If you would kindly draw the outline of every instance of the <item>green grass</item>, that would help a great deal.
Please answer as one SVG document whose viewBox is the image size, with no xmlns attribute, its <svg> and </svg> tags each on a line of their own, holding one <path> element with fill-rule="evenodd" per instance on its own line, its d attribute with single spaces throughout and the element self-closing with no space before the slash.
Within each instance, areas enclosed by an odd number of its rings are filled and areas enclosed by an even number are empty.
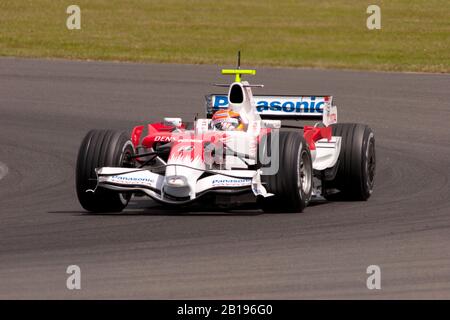
<svg viewBox="0 0 450 320">
<path fill-rule="evenodd" d="M 287 1 L 281 0 L 275 1 L 253 0 L 231 1 L 170 0 L 162 1 L 136 0 L 28 0 L 0 0 L 0 56 L 46 57 L 154 62 L 234 65 L 237 50 L 241 50 L 245 66 L 257 65 L 407 71 L 450 72 L 450 0 L 385 0 Z M 369 4 L 379 4 L 382 12 L 382 29 L 370 31 L 366 27 L 366 9 Z M 82 30 L 67 30 L 66 25 L 66 7 L 71 4 L 78 4 L 81 8 Z"/>
</svg>

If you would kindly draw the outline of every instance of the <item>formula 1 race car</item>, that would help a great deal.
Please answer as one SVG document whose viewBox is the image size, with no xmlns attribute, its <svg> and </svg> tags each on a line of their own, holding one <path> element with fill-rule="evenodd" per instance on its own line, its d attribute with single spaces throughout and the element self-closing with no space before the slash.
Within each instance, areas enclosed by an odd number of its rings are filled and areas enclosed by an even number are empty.
<svg viewBox="0 0 450 320">
<path fill-rule="evenodd" d="M 169 205 L 184 205 L 196 202 L 212 204 L 225 203 L 229 206 L 250 202 L 267 212 L 302 212 L 311 200 L 317 199 L 338 200 L 368 200 L 373 190 L 375 170 L 375 141 L 373 131 L 367 125 L 348 123 L 337 124 L 337 112 L 332 96 L 279 96 L 267 95 L 253 96 L 251 87 L 263 87 L 240 80 L 242 75 L 254 75 L 256 70 L 243 70 L 239 67 L 235 70 L 222 70 L 222 74 L 235 76 L 235 81 L 228 86 L 228 94 L 213 94 L 206 96 L 206 117 L 187 123 L 178 118 L 165 118 L 160 122 L 134 127 L 130 137 L 127 133 L 110 130 L 91 130 L 84 139 L 79 150 L 76 168 L 76 188 L 79 201 L 83 208 L 92 212 L 121 211 L 126 207 L 132 195 L 148 196 L 158 202 Z M 316 125 L 303 127 L 282 124 L 281 120 L 317 120 Z M 226 127 L 236 122 L 241 127 Z"/>
</svg>

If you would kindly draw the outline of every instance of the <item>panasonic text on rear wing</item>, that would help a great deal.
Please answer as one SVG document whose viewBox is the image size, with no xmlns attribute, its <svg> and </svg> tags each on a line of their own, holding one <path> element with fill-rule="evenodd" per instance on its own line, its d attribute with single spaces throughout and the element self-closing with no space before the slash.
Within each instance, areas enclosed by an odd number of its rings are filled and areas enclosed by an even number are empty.
<svg viewBox="0 0 450 320">
<path fill-rule="evenodd" d="M 278 119 L 307 120 L 322 119 L 323 115 L 323 111 L 325 104 L 332 105 L 332 96 L 292 96 L 258 95 L 254 97 L 256 105 L 256 109 L 262 119 Z M 206 109 L 207 117 L 210 119 L 215 111 L 228 108 L 228 97 L 224 94 L 212 94 L 206 96 Z"/>
</svg>

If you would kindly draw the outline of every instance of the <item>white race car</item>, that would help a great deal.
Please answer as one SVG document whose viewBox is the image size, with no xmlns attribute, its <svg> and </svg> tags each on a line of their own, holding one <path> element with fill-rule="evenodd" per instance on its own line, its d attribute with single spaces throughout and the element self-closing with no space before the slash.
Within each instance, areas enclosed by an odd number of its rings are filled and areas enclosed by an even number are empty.
<svg viewBox="0 0 450 320">
<path fill-rule="evenodd" d="M 166 118 L 161 122 L 137 126 L 132 131 L 131 135 L 111 130 L 91 130 L 84 139 L 79 150 L 76 169 L 76 188 L 79 201 L 83 208 L 92 212 L 121 211 L 126 207 L 132 195 L 145 195 L 163 204 L 182 205 L 199 202 L 232 206 L 244 203 L 252 203 L 267 212 L 302 212 L 311 200 L 318 199 L 339 200 L 367 200 L 372 193 L 375 173 L 375 141 L 373 131 L 366 125 L 349 123 L 337 124 L 337 111 L 331 96 L 278 96 L 268 95 L 253 96 L 251 88 L 257 86 L 241 80 L 241 75 L 256 74 L 255 70 L 238 70 L 222 70 L 223 74 L 235 76 L 235 81 L 229 85 L 228 94 L 213 94 L 206 96 L 206 118 L 197 119 L 192 123 L 185 123 L 179 118 Z M 222 109 L 238 114 L 243 124 L 241 129 L 219 130 L 213 123 L 214 114 Z M 281 120 L 317 120 L 315 125 L 302 127 L 281 124 Z"/>
</svg>

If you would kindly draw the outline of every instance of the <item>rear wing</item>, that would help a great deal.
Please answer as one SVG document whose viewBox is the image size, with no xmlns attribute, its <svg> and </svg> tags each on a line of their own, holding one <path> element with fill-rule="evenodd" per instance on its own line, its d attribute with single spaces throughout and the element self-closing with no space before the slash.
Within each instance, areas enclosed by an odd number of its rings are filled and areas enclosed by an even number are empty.
<svg viewBox="0 0 450 320">
<path fill-rule="evenodd" d="M 258 95 L 253 97 L 256 104 L 256 110 L 262 119 L 297 120 L 322 120 L 327 125 L 337 122 L 336 107 L 332 105 L 333 96 L 293 96 Z M 212 94 L 206 96 L 206 117 L 210 119 L 215 111 L 228 108 L 228 96 L 224 94 Z"/>
</svg>

